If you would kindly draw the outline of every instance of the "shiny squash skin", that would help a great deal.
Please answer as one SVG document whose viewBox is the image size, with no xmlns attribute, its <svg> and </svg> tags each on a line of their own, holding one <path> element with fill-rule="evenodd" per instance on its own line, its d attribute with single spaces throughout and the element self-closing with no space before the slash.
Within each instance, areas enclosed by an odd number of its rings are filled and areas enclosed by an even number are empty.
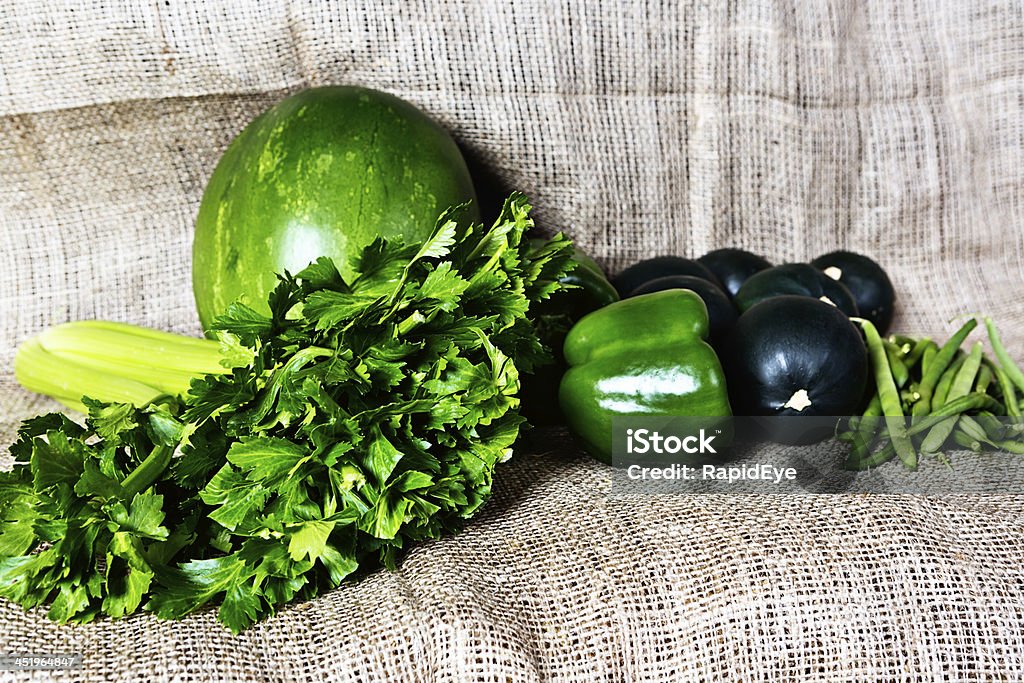
<svg viewBox="0 0 1024 683">
<path fill-rule="evenodd" d="M 378 235 L 416 243 L 429 235 L 439 214 L 452 205 L 474 200 L 469 219 L 476 219 L 475 192 L 465 161 L 451 136 L 435 121 L 409 103 L 391 95 L 360 87 L 332 86 L 304 90 L 278 103 L 249 124 L 230 144 L 210 178 L 199 208 L 193 244 L 193 287 L 200 319 L 205 328 L 236 299 L 265 312 L 267 295 L 276 283 L 275 273 L 286 270 L 295 273 L 320 256 L 331 256 L 347 281 L 355 277 L 352 259 Z"/>
</svg>

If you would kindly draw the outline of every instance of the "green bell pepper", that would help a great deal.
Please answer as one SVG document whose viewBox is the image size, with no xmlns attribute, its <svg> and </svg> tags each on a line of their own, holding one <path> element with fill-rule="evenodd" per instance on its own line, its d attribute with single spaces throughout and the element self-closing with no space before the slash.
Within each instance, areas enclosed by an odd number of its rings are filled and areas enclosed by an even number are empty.
<svg viewBox="0 0 1024 683">
<path fill-rule="evenodd" d="M 612 458 L 612 422 L 615 417 L 642 416 L 662 416 L 729 417 L 731 413 L 722 367 L 713 349 L 708 345 L 709 323 L 705 304 L 695 293 L 682 289 L 662 291 L 630 298 L 607 306 L 584 317 L 571 329 L 564 343 L 564 356 L 569 368 L 562 378 L 559 391 L 560 405 L 570 428 L 590 453 L 603 462 L 610 463 Z"/>
</svg>

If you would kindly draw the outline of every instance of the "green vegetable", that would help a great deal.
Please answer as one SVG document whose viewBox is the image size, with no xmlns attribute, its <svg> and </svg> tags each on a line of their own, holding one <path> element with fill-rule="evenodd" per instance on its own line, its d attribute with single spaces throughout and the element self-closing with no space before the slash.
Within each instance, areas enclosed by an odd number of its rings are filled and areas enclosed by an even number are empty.
<svg viewBox="0 0 1024 683">
<path fill-rule="evenodd" d="M 545 309 L 552 308 L 563 312 L 574 322 L 591 312 L 619 300 L 619 295 L 601 268 L 590 256 L 576 248 L 573 255 L 574 268 L 560 280 L 572 287 L 556 292 L 544 306 Z"/>
<path fill-rule="evenodd" d="M 992 371 L 988 364 L 982 364 L 978 372 L 978 373 L 973 390 L 983 393 L 986 393 L 994 378 L 993 372 Z"/>
<path fill-rule="evenodd" d="M 906 467 L 913 469 L 917 467 L 917 455 L 909 438 L 906 434 L 906 427 L 903 420 L 904 416 L 899 394 L 888 359 L 885 347 L 874 325 L 866 319 L 859 320 L 864 331 L 873 373 L 875 378 L 881 408 L 894 450 Z"/>
<path fill-rule="evenodd" d="M 934 353 L 938 350 L 937 346 L 930 338 L 926 337 L 910 344 L 909 349 L 906 353 L 905 358 L 905 365 L 911 367 L 917 364 L 923 357 L 926 352 L 931 351 Z"/>
<path fill-rule="evenodd" d="M 963 414 L 973 411 L 1002 411 L 1002 405 L 991 396 L 972 392 L 966 396 L 950 401 L 934 412 L 915 421 L 905 432 L 906 437 L 916 437 L 925 432 L 949 417 Z M 857 470 L 862 470 L 877 466 L 889 461 L 896 454 L 891 440 L 879 450 L 865 457 L 858 459 L 852 456 L 847 462 L 847 468 Z"/>
<path fill-rule="evenodd" d="M 863 416 L 850 418 L 846 428 L 836 436 L 851 446 L 846 466 L 851 469 L 864 469 L 881 464 L 899 454 L 905 465 L 914 467 L 921 456 L 932 456 L 948 463 L 941 451 L 949 445 L 976 451 L 992 448 L 1012 453 L 1024 453 L 1024 441 L 1020 440 L 1024 425 L 998 419 L 997 415 L 1019 418 L 1021 413 L 1018 390 L 1012 378 L 1014 372 L 1024 375 L 1008 355 L 991 320 L 985 319 L 989 337 L 1000 363 L 986 357 L 980 342 L 975 343 L 968 355 L 960 347 L 979 322 L 973 319 L 968 321 L 940 348 L 930 340 L 895 335 L 886 340 L 875 339 L 865 327 L 868 344 L 873 349 L 872 360 L 876 380 L 873 395 Z M 890 419 L 878 420 L 879 411 L 888 416 L 911 415 L 910 423 Z M 897 382 L 906 388 L 894 394 Z"/>
<path fill-rule="evenodd" d="M 995 445 L 983 426 L 975 419 L 967 415 L 962 415 L 958 418 L 948 418 L 947 421 L 952 420 L 956 423 L 955 428 L 961 432 L 969 436 L 977 444 L 980 451 L 981 444 Z M 933 432 L 937 429 L 941 428 L 944 423 L 941 423 L 933 428 Z"/>
<path fill-rule="evenodd" d="M 900 347 L 886 340 L 883 341 L 885 351 L 887 358 L 887 363 L 890 369 L 897 388 L 901 388 L 906 384 L 909 379 L 909 369 L 902 359 Z"/>
<path fill-rule="evenodd" d="M 942 374 L 936 387 L 933 395 L 931 405 L 932 411 L 936 410 L 940 406 L 946 403 L 949 392 L 961 368 L 967 360 L 967 355 L 959 354 Z"/>
<path fill-rule="evenodd" d="M 236 633 L 292 599 L 304 599 L 335 586 L 359 567 L 394 563 L 408 543 L 453 531 L 489 498 L 495 465 L 509 457 L 523 420 L 519 413 L 519 374 L 549 360 L 527 312 L 560 288 L 572 248 L 563 236 L 533 248 L 521 239 L 532 223 L 524 197 L 515 194 L 491 229 L 470 225 L 455 211 L 444 214 L 425 243 L 409 247 L 378 239 L 361 253 L 358 279 L 347 283 L 330 259 L 321 258 L 294 277 L 284 273 L 268 300 L 268 316 L 237 302 L 212 326 L 229 340 L 231 372 L 198 376 L 183 399 L 166 398 L 140 409 L 124 404 L 89 402 L 90 417 L 84 430 L 57 413 L 26 422 L 14 449 L 16 465 L 0 482 L 0 594 L 27 607 L 47 603 L 57 621 L 87 621 L 102 613 L 117 618 L 144 606 L 164 618 L 178 618 L 208 603 L 219 603 L 218 618 Z"/>
<path fill-rule="evenodd" d="M 877 392 L 872 398 L 864 412 L 860 418 L 851 418 L 850 423 L 850 432 L 836 434 L 838 439 L 851 443 L 851 451 L 847 463 L 847 468 L 867 458 L 874 443 L 879 421 L 882 411 L 880 399 Z"/>
<path fill-rule="evenodd" d="M 941 377 L 967 337 L 977 325 L 977 320 L 969 320 L 943 345 L 930 363 L 927 372 L 922 378 L 918 388 L 920 399 L 915 405 L 913 412 L 915 416 L 926 414 L 931 404 L 932 394 Z"/>
<path fill-rule="evenodd" d="M 574 248 L 572 260 L 573 267 L 560 281 L 567 286 L 536 306 L 535 317 L 541 339 L 554 353 L 552 364 L 537 368 L 535 372 L 525 373 L 522 379 L 523 414 L 534 424 L 545 425 L 558 424 L 564 420 L 558 401 L 559 384 L 567 367 L 561 352 L 566 336 L 573 325 L 587 314 L 619 300 L 618 293 L 597 263 L 578 248 Z"/>
<path fill-rule="evenodd" d="M 922 375 L 927 375 L 930 367 L 934 362 L 939 352 L 938 344 L 931 343 L 924 351 L 921 360 L 920 366 Z M 918 399 L 919 401 L 922 395 L 918 392 Z"/>
<path fill-rule="evenodd" d="M 205 374 L 225 373 L 229 371 L 233 344 L 237 352 L 237 339 L 226 338 L 222 343 L 107 321 L 79 321 L 55 326 L 23 343 L 17 351 L 14 368 L 16 378 L 27 390 L 50 396 L 71 408 L 84 413 L 89 411 L 80 400 L 85 393 L 102 402 L 147 405 L 162 395 L 181 396 L 187 392 L 192 379 Z"/>
<path fill-rule="evenodd" d="M 987 361 L 989 366 L 996 378 L 1003 397 L 1008 416 L 1017 417 L 1021 417 L 1021 411 L 1016 396 L 1016 389 L 1003 369 L 998 365 L 991 361 Z"/>
<path fill-rule="evenodd" d="M 332 86 L 305 90 L 278 103 L 247 126 L 228 147 L 209 180 L 198 212 L 193 250 L 193 286 L 200 318 L 205 330 L 237 298 L 264 315 L 266 298 L 276 282 L 275 273 L 295 272 L 320 257 L 331 257 L 348 283 L 356 274 L 354 258 L 378 236 L 413 243 L 428 237 L 435 218 L 448 206 L 475 199 L 473 184 L 460 151 L 445 129 L 411 104 L 393 96 L 361 87 Z M 477 220 L 475 203 L 463 212 L 466 220 Z"/>
<path fill-rule="evenodd" d="M 613 303 L 584 317 L 570 331 L 564 344 L 564 355 L 569 367 L 560 384 L 559 400 L 569 426 L 591 454 L 605 463 L 612 459 L 612 421 L 614 417 L 647 415 L 713 417 L 731 415 L 722 368 L 715 353 L 707 343 L 709 325 L 705 306 L 697 295 L 687 290 L 665 290 Z"/>
<path fill-rule="evenodd" d="M 1024 374 L 1016 363 L 1010 357 L 1003 344 L 1001 338 L 995 325 L 991 318 L 985 318 L 985 323 L 991 344 L 998 360 L 1006 375 L 1020 391 L 1024 391 Z"/>
<path fill-rule="evenodd" d="M 157 568 L 195 539 L 202 520 L 193 500 L 178 500 L 175 484 L 164 476 L 182 428 L 167 407 L 154 405 L 141 412 L 125 405 L 93 403 L 87 429 L 56 413 L 25 421 L 11 450 L 15 460 L 13 471 L 0 473 L 0 594 L 29 608 L 48 603 L 48 617 L 57 621 L 88 621 L 103 613 L 117 618 L 136 611 L 153 584 Z"/>
<path fill-rule="evenodd" d="M 949 389 L 945 396 L 947 402 L 959 398 L 968 394 L 973 386 L 982 362 L 983 347 L 981 343 L 977 342 L 956 373 Z M 938 452 L 956 424 L 956 419 L 950 418 L 932 428 L 922 442 L 921 449 L 927 453 Z"/>
<path fill-rule="evenodd" d="M 548 299 L 538 303 L 535 311 L 542 339 L 554 350 L 559 360 L 561 356 L 561 347 L 570 328 L 585 315 L 619 300 L 619 295 L 597 263 L 578 248 L 574 248 L 570 270 L 559 280 L 567 286 L 555 293 Z M 536 245 L 541 244 L 542 240 L 535 239 L 530 242 Z"/>
</svg>

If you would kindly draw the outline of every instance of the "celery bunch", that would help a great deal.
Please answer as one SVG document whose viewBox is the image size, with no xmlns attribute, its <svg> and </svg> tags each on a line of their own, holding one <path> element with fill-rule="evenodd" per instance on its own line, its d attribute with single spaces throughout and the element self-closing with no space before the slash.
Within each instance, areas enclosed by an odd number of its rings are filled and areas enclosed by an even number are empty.
<svg viewBox="0 0 1024 683">
<path fill-rule="evenodd" d="M 489 498 L 495 465 L 508 458 L 524 419 L 519 415 L 519 375 L 550 359 L 527 312 L 559 289 L 570 264 L 571 244 L 562 236 L 534 245 L 523 238 L 532 224 L 524 197 L 514 194 L 493 226 L 471 225 L 456 211 L 443 214 L 426 243 L 409 245 L 378 240 L 364 250 L 357 264 L 358 278 L 347 283 L 331 260 L 320 259 L 295 276 L 285 273 L 270 296 L 267 316 L 236 302 L 216 323 L 220 344 L 106 323 L 79 323 L 50 330 L 26 344 L 18 358 L 18 378 L 28 387 L 90 412 L 84 428 L 58 413 L 27 420 L 20 430 L 13 471 L 0 473 L 0 594 L 27 607 L 47 604 L 55 621 L 87 621 L 101 614 L 117 617 L 145 608 L 164 618 L 179 618 L 212 602 L 226 626 L 238 632 L 293 599 L 307 599 L 333 587 L 357 569 L 379 563 L 392 567 L 407 544 L 455 530 Z"/>
</svg>

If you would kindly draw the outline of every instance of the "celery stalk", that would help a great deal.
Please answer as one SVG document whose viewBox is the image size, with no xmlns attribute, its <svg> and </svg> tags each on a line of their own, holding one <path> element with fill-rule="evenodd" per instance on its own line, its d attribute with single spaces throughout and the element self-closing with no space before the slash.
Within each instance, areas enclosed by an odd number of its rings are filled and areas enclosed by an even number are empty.
<svg viewBox="0 0 1024 683">
<path fill-rule="evenodd" d="M 182 372 L 191 375 L 223 372 L 218 344 L 214 341 L 189 337 L 125 324 L 104 322 L 102 326 L 90 322 L 61 324 L 48 329 L 39 335 L 40 342 L 47 351 L 60 355 L 70 354 L 114 361 L 119 364 L 151 367 Z"/>
<path fill-rule="evenodd" d="M 181 395 L 187 392 L 192 379 L 203 375 L 229 372 L 220 363 L 222 357 L 218 342 L 157 331 L 121 323 L 101 321 L 84 321 L 58 325 L 25 342 L 19 347 L 15 360 L 15 377 L 28 390 L 50 396 L 72 409 L 87 412 L 81 400 L 84 395 L 104 402 L 130 403 L 141 407 L 164 395 Z"/>
</svg>

